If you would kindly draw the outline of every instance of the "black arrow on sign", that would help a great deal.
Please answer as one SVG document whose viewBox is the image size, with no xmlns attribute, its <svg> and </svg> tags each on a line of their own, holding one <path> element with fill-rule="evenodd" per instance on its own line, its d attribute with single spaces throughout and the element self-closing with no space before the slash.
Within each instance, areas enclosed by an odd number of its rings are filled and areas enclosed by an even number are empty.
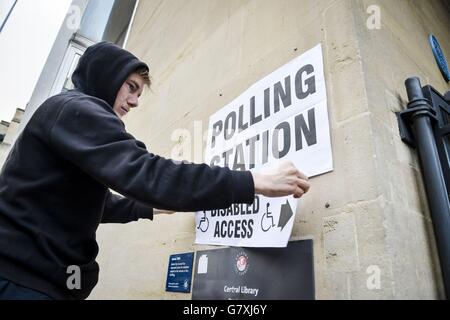
<svg viewBox="0 0 450 320">
<path fill-rule="evenodd" d="M 279 222 L 278 223 L 278 227 L 281 227 L 281 232 L 293 215 L 293 212 L 291 208 L 288 200 L 286 200 L 286 204 L 284 204 L 281 206 Z"/>
</svg>

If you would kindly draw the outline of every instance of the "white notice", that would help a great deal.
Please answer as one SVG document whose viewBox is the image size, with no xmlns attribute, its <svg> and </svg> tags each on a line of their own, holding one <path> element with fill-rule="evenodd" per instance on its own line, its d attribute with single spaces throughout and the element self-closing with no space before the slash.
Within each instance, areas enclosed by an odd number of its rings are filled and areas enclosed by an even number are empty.
<svg viewBox="0 0 450 320">
<path fill-rule="evenodd" d="M 281 160 L 290 160 L 303 172 L 310 177 L 331 171 L 333 167 L 329 128 L 326 91 L 323 67 L 322 47 L 318 45 L 280 68 L 256 83 L 229 104 L 210 117 L 205 162 L 208 164 L 228 167 L 234 170 L 264 171 L 275 165 Z M 292 197 L 276 198 L 268 198 L 256 195 L 253 205 L 237 204 L 227 209 L 197 212 L 196 217 L 196 244 L 225 245 L 243 247 L 286 247 L 290 237 L 297 208 L 297 200 Z"/>
</svg>

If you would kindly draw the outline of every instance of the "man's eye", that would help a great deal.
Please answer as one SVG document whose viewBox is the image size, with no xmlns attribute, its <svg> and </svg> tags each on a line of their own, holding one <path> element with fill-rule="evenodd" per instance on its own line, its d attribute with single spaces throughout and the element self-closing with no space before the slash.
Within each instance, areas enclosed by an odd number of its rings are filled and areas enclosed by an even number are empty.
<svg viewBox="0 0 450 320">
<path fill-rule="evenodd" d="M 130 90 L 134 92 L 135 91 L 135 87 L 131 84 L 129 84 L 129 86 Z"/>
</svg>

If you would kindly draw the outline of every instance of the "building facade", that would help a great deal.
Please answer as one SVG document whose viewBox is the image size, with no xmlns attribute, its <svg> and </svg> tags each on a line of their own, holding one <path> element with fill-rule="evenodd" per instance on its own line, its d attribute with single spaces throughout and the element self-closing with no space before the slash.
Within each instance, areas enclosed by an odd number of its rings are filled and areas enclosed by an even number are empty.
<svg viewBox="0 0 450 320">
<path fill-rule="evenodd" d="M 142 96 L 141 106 L 128 115 L 125 121 L 128 131 L 144 142 L 152 152 L 169 158 L 175 155 L 197 163 L 203 159 L 193 147 L 186 148 L 186 141 L 199 127 L 206 131 L 209 116 L 226 105 L 255 82 L 316 45 L 322 44 L 334 165 L 332 172 L 311 179 L 311 190 L 301 201 L 298 207 L 291 239 L 313 239 L 316 299 L 439 299 L 444 297 L 442 278 L 430 213 L 428 207 L 417 154 L 400 140 L 396 114 L 405 108 L 407 101 L 404 80 L 415 74 L 442 93 L 450 91 L 450 85 L 443 79 L 428 42 L 428 34 L 434 34 L 441 42 L 443 51 L 450 55 L 450 4 L 446 0 L 415 1 L 399 0 L 193 0 L 179 1 L 146 0 L 136 3 L 126 34 L 126 48 L 149 64 L 153 81 L 152 89 Z M 156 216 L 154 221 L 143 221 L 123 226 L 104 225 L 98 230 L 100 281 L 89 299 L 189 299 L 190 295 L 165 292 L 169 255 L 212 248 L 195 244 L 194 213 L 179 213 L 170 216 Z M 67 67 L 61 76 L 62 67 L 76 64 L 64 62 L 70 41 L 86 46 L 105 37 L 76 34 L 63 29 L 52 53 L 59 58 L 45 69 L 41 80 L 25 116 L 27 120 L 44 98 L 64 88 L 65 80 L 72 69 Z M 89 5 L 87 1 L 73 1 L 84 12 Z M 124 39 L 123 32 L 115 32 L 117 39 Z M 180 129 L 188 135 L 178 135 Z"/>
<path fill-rule="evenodd" d="M 22 109 L 18 108 L 11 122 L 7 122 L 2 120 L 0 123 L 0 170 L 3 165 L 8 155 L 12 145 L 13 145 L 17 136 L 17 133 L 25 111 Z"/>
</svg>

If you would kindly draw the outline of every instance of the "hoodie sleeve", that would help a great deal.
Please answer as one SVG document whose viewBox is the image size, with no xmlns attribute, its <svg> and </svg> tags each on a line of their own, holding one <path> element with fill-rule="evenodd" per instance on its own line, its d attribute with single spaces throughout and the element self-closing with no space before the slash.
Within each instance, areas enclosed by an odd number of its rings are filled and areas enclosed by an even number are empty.
<svg viewBox="0 0 450 320">
<path fill-rule="evenodd" d="M 93 98 L 85 98 L 69 102 L 63 106 L 50 129 L 50 143 L 59 154 L 104 185 L 129 198 L 151 207 L 176 211 L 196 211 L 226 208 L 235 203 L 246 203 L 251 204 L 254 200 L 254 183 L 250 171 L 233 171 L 228 168 L 212 167 L 205 164 L 194 164 L 178 163 L 147 152 L 145 145 L 126 132 L 123 124 L 106 103 L 102 104 Z"/>
<path fill-rule="evenodd" d="M 107 196 L 105 207 L 101 223 L 116 223 L 123 224 L 139 220 L 140 219 L 146 219 L 153 220 L 153 209 L 150 207 L 141 204 L 135 201 L 114 194 L 109 192 Z"/>
</svg>

